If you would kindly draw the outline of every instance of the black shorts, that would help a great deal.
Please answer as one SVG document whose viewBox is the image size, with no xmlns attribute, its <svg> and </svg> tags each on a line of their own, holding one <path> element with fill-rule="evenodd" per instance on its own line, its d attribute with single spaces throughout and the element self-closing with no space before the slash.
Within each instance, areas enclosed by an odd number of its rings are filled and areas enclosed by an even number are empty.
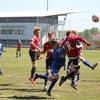
<svg viewBox="0 0 100 100">
<path fill-rule="evenodd" d="M 16 50 L 20 52 L 22 50 L 20 48 L 16 48 L 18 49 Z"/>
<path fill-rule="evenodd" d="M 69 67 L 71 63 L 72 64 L 75 66 L 75 73 L 78 73 L 80 68 L 80 59 L 78 58 L 74 58 L 76 59 L 69 59 Z"/>
<path fill-rule="evenodd" d="M 38 52 L 36 51 L 29 50 L 29 54 L 32 62 L 36 61 L 38 56 Z"/>
<path fill-rule="evenodd" d="M 70 60 L 68 61 L 74 65 L 79 66 L 80 65 L 80 61 L 79 58 L 75 58 L 73 59 L 68 59 Z"/>
<path fill-rule="evenodd" d="M 47 59 L 46 60 L 46 67 L 47 71 L 49 69 L 51 69 L 51 65 L 53 61 L 53 59 L 51 58 Z"/>
</svg>

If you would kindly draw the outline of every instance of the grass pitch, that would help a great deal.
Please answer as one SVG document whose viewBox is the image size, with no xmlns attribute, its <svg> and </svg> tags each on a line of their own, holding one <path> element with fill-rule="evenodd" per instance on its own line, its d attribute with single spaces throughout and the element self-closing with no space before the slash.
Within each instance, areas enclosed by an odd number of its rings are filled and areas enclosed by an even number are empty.
<svg viewBox="0 0 100 100">
<path fill-rule="evenodd" d="M 50 100 L 48 99 L 53 100 L 100 100 L 100 51 L 93 50 L 89 51 L 91 50 L 84 51 L 84 55 L 87 59 L 93 63 L 98 62 L 98 64 L 97 68 L 93 71 L 85 66 L 86 65 L 81 64 L 81 70 L 80 68 L 81 76 L 81 80 L 78 85 L 78 91 L 77 91 L 70 87 L 70 82 L 69 80 L 66 82 L 60 87 L 58 85 L 58 81 L 52 92 L 52 96 L 50 97 L 47 96 L 46 92 L 43 92 L 42 90 L 44 85 L 44 81 L 40 79 L 37 80 L 37 84 L 33 85 L 28 79 L 30 75 L 31 65 L 31 61 L 29 57 L 28 50 L 27 48 L 23 48 L 22 51 L 22 57 L 20 58 L 16 58 L 15 51 L 16 53 L 16 49 L 14 48 L 6 48 L 6 53 L 5 51 L 0 59 L 0 67 L 2 68 L 3 72 L 3 76 L 0 76 L 0 100 Z M 38 61 L 38 65 L 37 72 L 42 74 L 45 73 L 45 55 L 42 55 L 42 59 Z M 60 76 L 63 75 L 65 75 L 65 73 L 62 68 L 60 72 Z M 49 85 L 50 81 L 48 84 Z"/>
</svg>

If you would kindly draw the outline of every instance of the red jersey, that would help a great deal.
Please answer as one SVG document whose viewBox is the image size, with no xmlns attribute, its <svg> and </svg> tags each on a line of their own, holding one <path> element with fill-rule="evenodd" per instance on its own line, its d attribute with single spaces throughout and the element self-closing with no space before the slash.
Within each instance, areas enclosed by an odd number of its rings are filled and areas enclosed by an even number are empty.
<svg viewBox="0 0 100 100">
<path fill-rule="evenodd" d="M 22 47 L 22 42 L 20 40 L 17 45 L 17 49 L 21 49 Z"/>
<path fill-rule="evenodd" d="M 34 35 L 32 39 L 31 40 L 30 45 L 30 49 L 33 51 L 37 51 L 41 48 L 39 48 L 40 42 L 40 40 L 38 36 Z"/>
<path fill-rule="evenodd" d="M 49 43 L 49 41 L 45 43 L 43 48 L 43 52 L 44 52 L 48 53 L 46 55 L 47 60 L 49 58 L 53 58 L 53 54 L 54 44 L 57 42 L 55 41 L 50 41 Z"/>
<path fill-rule="evenodd" d="M 79 36 L 75 35 L 71 35 L 69 36 L 62 42 L 62 46 L 64 46 L 67 50 L 67 56 L 71 58 L 78 57 L 79 55 L 79 51 L 76 45 L 77 44 L 77 40 L 78 41 L 85 43 L 86 45 L 90 45 L 90 43 L 85 39 Z"/>
</svg>

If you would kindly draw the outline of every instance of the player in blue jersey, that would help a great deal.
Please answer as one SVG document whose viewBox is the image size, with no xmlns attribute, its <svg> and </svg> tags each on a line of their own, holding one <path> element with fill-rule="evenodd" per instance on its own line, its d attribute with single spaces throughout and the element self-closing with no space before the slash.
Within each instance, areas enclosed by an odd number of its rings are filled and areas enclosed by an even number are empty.
<svg viewBox="0 0 100 100">
<path fill-rule="evenodd" d="M 36 74 L 34 80 L 34 81 L 38 78 L 46 79 L 51 81 L 51 83 L 47 91 L 47 95 L 50 96 L 51 96 L 51 91 L 55 85 L 59 78 L 59 73 L 58 75 L 60 68 L 61 70 L 61 67 L 65 65 L 65 56 L 66 52 L 65 54 L 65 49 L 60 47 L 59 43 L 55 43 L 53 54 L 53 61 L 51 67 L 51 73 L 48 77 L 48 75 L 42 75 Z"/>
<path fill-rule="evenodd" d="M 1 42 L 0 44 L 0 58 L 2 56 L 3 48 L 3 44 Z M 3 73 L 0 67 L 0 75 L 3 75 Z"/>
<path fill-rule="evenodd" d="M 1 42 L 0 44 L 0 56 L 2 56 L 3 48 L 3 44 Z"/>
</svg>

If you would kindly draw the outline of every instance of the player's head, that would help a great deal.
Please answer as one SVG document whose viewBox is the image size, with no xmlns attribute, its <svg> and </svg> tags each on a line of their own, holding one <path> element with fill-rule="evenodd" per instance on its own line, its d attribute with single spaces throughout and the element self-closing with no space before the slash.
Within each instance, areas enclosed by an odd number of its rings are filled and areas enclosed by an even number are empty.
<svg viewBox="0 0 100 100">
<path fill-rule="evenodd" d="M 39 27 L 35 27 L 34 30 L 34 35 L 39 36 L 40 32 L 40 28 Z"/>
<path fill-rule="evenodd" d="M 55 40 L 55 35 L 52 31 L 51 33 L 48 33 L 48 40 L 50 41 Z"/>
<path fill-rule="evenodd" d="M 71 31 L 69 29 L 66 33 L 66 37 L 68 37 L 71 33 Z"/>
<path fill-rule="evenodd" d="M 77 35 L 77 32 L 74 30 L 72 30 L 71 33 L 73 35 Z"/>
</svg>

